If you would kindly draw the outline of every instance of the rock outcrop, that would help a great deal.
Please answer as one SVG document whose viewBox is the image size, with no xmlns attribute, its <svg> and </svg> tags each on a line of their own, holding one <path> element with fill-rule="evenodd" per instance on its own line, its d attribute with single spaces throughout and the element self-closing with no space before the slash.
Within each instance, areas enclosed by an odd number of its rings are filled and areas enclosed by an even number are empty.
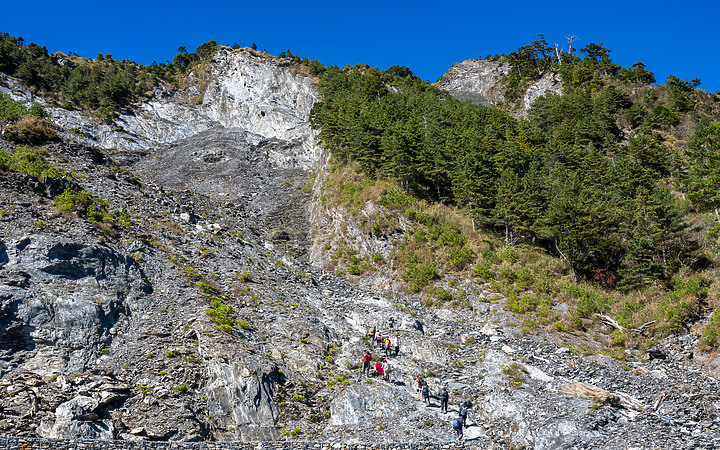
<svg viewBox="0 0 720 450">
<path fill-rule="evenodd" d="M 447 73 L 440 78 L 437 83 L 438 87 L 446 90 L 452 95 L 462 101 L 468 100 L 487 106 L 495 106 L 505 101 L 503 77 L 507 75 L 510 68 L 510 64 L 493 61 L 477 60 L 468 59 L 451 66 Z M 558 74 L 548 72 L 538 80 L 532 82 L 526 87 L 522 103 L 517 111 L 513 111 L 513 115 L 525 117 L 536 98 L 549 94 L 562 95 L 562 84 Z"/>
<path fill-rule="evenodd" d="M 447 91 L 455 97 L 463 101 L 467 100 L 487 106 L 492 106 L 504 100 L 504 88 L 502 84 L 502 77 L 506 75 L 510 68 L 509 64 L 490 61 L 468 59 L 453 65 L 448 70 L 437 82 L 437 86 Z"/>
</svg>

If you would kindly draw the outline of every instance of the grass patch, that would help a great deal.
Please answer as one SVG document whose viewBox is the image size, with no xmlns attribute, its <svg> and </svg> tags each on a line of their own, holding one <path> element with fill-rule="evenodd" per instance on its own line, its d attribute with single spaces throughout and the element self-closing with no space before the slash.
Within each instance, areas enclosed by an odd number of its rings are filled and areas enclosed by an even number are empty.
<svg viewBox="0 0 720 450">
<path fill-rule="evenodd" d="M 214 296 L 210 296 L 210 302 L 211 308 L 205 312 L 210 318 L 211 322 L 215 324 L 217 329 L 224 332 L 229 332 L 236 321 L 236 314 L 232 306 L 225 303 L 223 301 L 220 297 Z"/>
<path fill-rule="evenodd" d="M 0 171 L 10 171 L 29 174 L 44 181 L 47 178 L 59 178 L 63 176 L 67 176 L 67 173 L 51 165 L 46 157 L 48 153 L 46 149 L 33 149 L 27 146 L 22 146 L 15 149 L 14 153 L 9 153 L 0 150 Z"/>
</svg>

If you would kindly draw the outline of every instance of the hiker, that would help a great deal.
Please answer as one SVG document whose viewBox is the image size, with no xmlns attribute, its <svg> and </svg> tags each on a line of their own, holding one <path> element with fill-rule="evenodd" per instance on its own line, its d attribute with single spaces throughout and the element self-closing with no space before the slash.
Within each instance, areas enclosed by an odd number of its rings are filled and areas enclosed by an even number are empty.
<svg viewBox="0 0 720 450">
<path fill-rule="evenodd" d="M 423 385 L 421 390 L 422 394 L 423 400 L 428 407 L 430 403 L 430 390 L 428 384 L 425 382 L 423 382 Z"/>
<path fill-rule="evenodd" d="M 375 367 L 376 373 L 382 377 L 384 376 L 384 372 L 383 365 L 381 361 L 377 361 L 379 362 L 376 362 Z"/>
<path fill-rule="evenodd" d="M 459 415 L 463 420 L 463 424 L 467 429 L 467 409 L 464 404 L 461 404 L 459 410 Z"/>
<path fill-rule="evenodd" d="M 417 385 L 416 388 L 416 392 L 419 400 L 420 398 L 421 400 L 421 392 L 424 381 L 420 375 L 419 374 L 416 378 Z"/>
<path fill-rule="evenodd" d="M 396 334 L 395 341 L 394 352 L 394 356 L 396 356 L 397 357 L 399 353 L 399 334 Z"/>
<path fill-rule="evenodd" d="M 389 365 L 385 357 L 382 360 L 383 379 L 385 382 L 389 382 Z"/>
<path fill-rule="evenodd" d="M 368 335 L 371 338 L 369 339 L 374 339 L 377 331 L 375 326 L 374 326 Z"/>
<path fill-rule="evenodd" d="M 392 317 L 390 317 L 388 323 L 390 331 L 392 331 L 394 328 L 394 318 Z"/>
<path fill-rule="evenodd" d="M 365 353 L 364 357 L 362 359 L 362 371 L 365 376 L 369 376 L 369 371 L 372 359 L 372 356 L 370 352 L 366 350 Z"/>
<path fill-rule="evenodd" d="M 462 441 L 463 435 L 463 430 L 464 422 L 465 422 L 462 416 L 459 416 L 453 420 L 452 425 L 453 429 L 456 433 L 457 439 L 458 441 Z"/>
<path fill-rule="evenodd" d="M 386 357 L 390 357 L 392 353 L 392 344 L 390 340 L 386 338 L 385 341 L 385 355 Z"/>
<path fill-rule="evenodd" d="M 449 398 L 449 393 L 445 386 L 443 386 L 439 392 L 439 396 L 441 407 L 440 405 L 441 412 L 447 413 L 448 402 Z"/>
<path fill-rule="evenodd" d="M 376 341 L 376 347 L 380 348 L 382 344 L 382 333 L 378 330 L 375 337 Z"/>
</svg>

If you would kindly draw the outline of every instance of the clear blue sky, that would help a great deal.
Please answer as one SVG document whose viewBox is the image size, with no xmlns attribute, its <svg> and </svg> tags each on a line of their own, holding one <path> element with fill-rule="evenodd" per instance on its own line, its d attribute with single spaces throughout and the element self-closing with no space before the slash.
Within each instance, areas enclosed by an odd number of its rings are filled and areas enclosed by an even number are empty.
<svg viewBox="0 0 720 450">
<path fill-rule="evenodd" d="M 248 46 L 255 44 L 275 55 L 287 49 L 297 54 L 342 67 L 348 64 L 364 63 L 383 69 L 393 65 L 407 66 L 419 77 L 434 82 L 455 62 L 488 54 L 508 53 L 544 34 L 549 42 L 564 43 L 566 35 L 577 35 L 576 47 L 583 47 L 591 42 L 600 43 L 613 50 L 611 58 L 625 67 L 642 60 L 662 83 L 671 73 L 685 80 L 699 77 L 706 92 L 720 91 L 720 2 L 703 0 L 693 2 L 671 1 L 566 1 L 542 2 L 521 0 L 511 1 L 368 1 L 362 2 L 322 1 L 221 1 L 213 0 L 160 2 L 129 0 L 121 2 L 38 0 L 33 2 L 7 1 L 0 9 L 0 30 L 47 47 L 49 51 L 75 52 L 84 57 L 94 57 L 100 52 L 146 64 L 171 60 L 181 45 L 192 51 L 200 44 L 212 40 L 222 44 Z"/>
</svg>

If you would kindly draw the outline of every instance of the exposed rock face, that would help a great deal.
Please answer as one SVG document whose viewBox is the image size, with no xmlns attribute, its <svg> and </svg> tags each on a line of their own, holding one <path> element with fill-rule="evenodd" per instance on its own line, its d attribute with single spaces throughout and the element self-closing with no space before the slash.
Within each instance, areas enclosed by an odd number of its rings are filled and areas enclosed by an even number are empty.
<svg viewBox="0 0 720 450">
<path fill-rule="evenodd" d="M 98 125 L 89 118 L 72 111 L 55 108 L 47 108 L 54 121 L 66 131 L 75 133 L 65 137 L 77 139 L 104 149 L 120 149 L 137 150 L 178 141 L 219 125 L 228 128 L 236 128 L 267 138 L 275 138 L 290 142 L 300 142 L 302 151 L 289 157 L 295 165 L 307 169 L 317 161 L 320 154 L 308 121 L 309 112 L 317 97 L 311 79 L 302 75 L 296 64 L 255 56 L 243 50 L 237 51 L 222 46 L 202 75 L 195 74 L 190 77 L 191 87 L 181 91 L 171 91 L 166 88 L 157 88 L 152 99 L 124 113 L 112 125 Z M 45 102 L 34 96 L 21 84 L 6 78 L 0 91 L 11 93 L 15 99 L 28 106 L 34 101 Z M 279 153 L 275 158 L 284 159 Z"/>
<path fill-rule="evenodd" d="M 141 272 L 132 258 L 118 253 L 110 248 L 37 234 L 27 236 L 3 245 L 0 278 L 4 281 L 0 288 L 0 307 L 4 314 L 0 318 L 0 329 L 4 330 L 0 369 L 6 370 L 11 359 L 23 360 L 24 369 L 46 376 L 61 372 L 76 372 L 84 370 L 90 361 L 111 339 L 111 331 L 116 324 L 131 315 L 134 298 L 144 293 L 149 287 L 142 279 Z"/>
<path fill-rule="evenodd" d="M 562 95 L 563 89 L 559 74 L 549 73 L 544 74 L 539 80 L 532 83 L 527 89 L 523 99 L 523 105 L 522 116 L 526 116 L 534 101 L 539 97 L 544 96 L 549 94 Z"/>
<path fill-rule="evenodd" d="M 488 106 L 492 106 L 504 101 L 504 88 L 502 78 L 507 75 L 510 68 L 509 64 L 492 61 L 476 60 L 468 59 L 452 66 L 440 79 L 437 84 L 441 88 L 446 90 L 452 95 L 460 100 L 468 100 Z M 559 75 L 552 73 L 546 73 L 538 80 L 530 84 L 527 88 L 520 109 L 513 114 L 525 117 L 537 97 L 549 94 L 562 94 L 562 85 Z"/>
<path fill-rule="evenodd" d="M 502 77 L 507 74 L 510 67 L 509 64 L 490 61 L 468 59 L 453 65 L 448 70 L 438 81 L 438 86 L 446 90 L 461 101 L 468 100 L 488 106 L 494 105 L 504 100 L 504 88 L 501 82 Z"/>
<path fill-rule="evenodd" d="M 250 365 L 250 361 L 226 363 L 214 359 L 208 363 L 208 376 L 206 388 L 208 395 L 208 407 L 210 415 L 226 427 L 235 427 L 240 433 L 240 438 L 244 440 L 273 440 L 277 438 L 277 433 L 274 426 L 277 420 L 278 411 L 272 400 L 274 387 L 276 380 L 271 379 L 272 371 L 261 362 L 256 366 Z"/>
<path fill-rule="evenodd" d="M 55 412 L 55 423 L 51 426 L 48 424 L 41 424 L 39 431 L 40 436 L 48 438 L 89 439 L 109 440 L 114 438 L 114 429 L 112 423 L 94 422 L 97 418 L 95 412 L 99 405 L 98 401 L 90 397 L 83 396 L 79 396 L 58 406 Z"/>
</svg>

